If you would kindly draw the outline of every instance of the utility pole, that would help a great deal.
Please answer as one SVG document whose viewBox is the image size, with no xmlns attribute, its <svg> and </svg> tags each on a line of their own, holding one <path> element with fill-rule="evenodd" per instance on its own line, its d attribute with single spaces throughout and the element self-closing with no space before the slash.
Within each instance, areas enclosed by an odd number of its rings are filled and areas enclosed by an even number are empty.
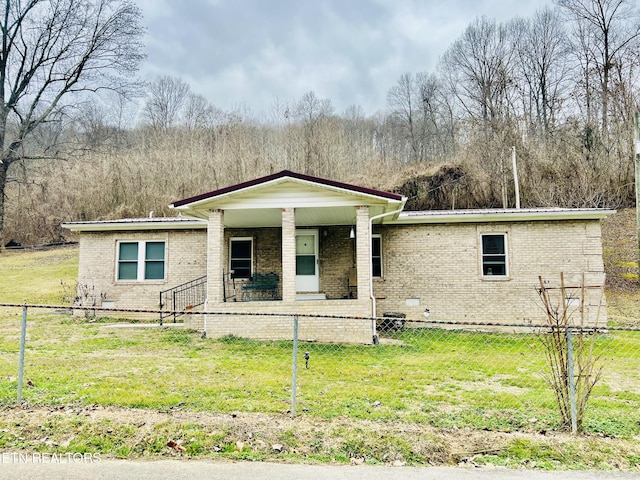
<svg viewBox="0 0 640 480">
<path fill-rule="evenodd" d="M 638 245 L 638 256 L 639 274 L 640 272 L 640 118 L 640 114 L 637 110 L 634 115 L 634 148 L 635 154 L 634 158 L 635 168 L 635 182 L 636 204 L 636 217 L 637 223 Z M 640 273 L 638 277 L 640 283 Z"/>
<path fill-rule="evenodd" d="M 513 172 L 515 189 L 515 193 L 516 209 L 521 209 L 520 203 L 520 199 L 519 182 L 517 166 L 516 157 L 516 148 L 514 145 L 512 148 L 512 156 Z"/>
</svg>

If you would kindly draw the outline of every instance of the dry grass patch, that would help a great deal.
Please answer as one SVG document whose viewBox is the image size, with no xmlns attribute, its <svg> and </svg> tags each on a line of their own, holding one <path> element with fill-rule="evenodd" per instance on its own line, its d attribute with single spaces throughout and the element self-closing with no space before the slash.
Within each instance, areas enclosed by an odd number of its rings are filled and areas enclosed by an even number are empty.
<svg viewBox="0 0 640 480">
<path fill-rule="evenodd" d="M 326 419 L 304 416 L 293 418 L 287 415 L 234 413 L 226 414 L 186 411 L 178 408 L 163 412 L 113 407 L 68 405 L 55 408 L 45 407 L 9 407 L 3 409 L 0 421 L 0 450 L 18 446 L 24 451 L 91 452 L 114 458 L 219 458 L 252 460 L 384 464 L 431 465 L 500 465 L 510 467 L 586 469 L 590 468 L 630 470 L 637 470 L 640 457 L 640 445 L 636 441 L 593 436 L 576 438 L 563 435 L 549 435 L 479 431 L 468 429 L 439 429 L 426 425 L 391 422 L 383 423 L 343 418 Z"/>
</svg>

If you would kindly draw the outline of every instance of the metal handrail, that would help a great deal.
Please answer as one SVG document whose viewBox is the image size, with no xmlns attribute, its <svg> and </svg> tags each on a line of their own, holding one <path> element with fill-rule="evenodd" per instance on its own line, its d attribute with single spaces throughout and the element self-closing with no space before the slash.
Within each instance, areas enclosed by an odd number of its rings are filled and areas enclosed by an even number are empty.
<svg viewBox="0 0 640 480">
<path fill-rule="evenodd" d="M 172 288 L 160 292 L 160 324 L 162 324 L 163 319 L 172 315 L 176 324 L 176 318 L 197 306 L 204 304 L 206 299 L 206 292 L 207 276 L 202 276 Z M 169 306 L 164 314 L 165 306 Z"/>
<path fill-rule="evenodd" d="M 234 302 L 238 300 L 237 299 L 236 287 L 233 269 L 226 273 L 223 269 L 222 281 L 223 283 L 223 298 L 224 302 L 228 302 L 232 298 Z"/>
</svg>

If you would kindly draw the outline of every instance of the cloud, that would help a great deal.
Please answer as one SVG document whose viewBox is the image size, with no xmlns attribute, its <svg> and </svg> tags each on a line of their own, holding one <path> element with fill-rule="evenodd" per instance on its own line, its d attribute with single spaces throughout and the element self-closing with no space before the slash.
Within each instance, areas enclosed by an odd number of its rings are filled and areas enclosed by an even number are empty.
<svg viewBox="0 0 640 480">
<path fill-rule="evenodd" d="M 193 0 L 182 2 L 163 0 L 137 0 L 144 14 L 148 31 L 145 39 L 149 57 L 142 73 L 150 80 L 159 75 L 177 76 L 187 81 L 195 92 L 201 94 L 218 107 L 227 110 L 244 104 L 254 113 L 267 112 L 276 101 L 282 103 L 293 102 L 309 91 L 314 91 L 317 97 L 330 99 L 338 113 L 353 104 L 360 105 L 369 114 L 385 109 L 387 92 L 404 72 L 434 71 L 440 56 L 476 16 L 485 15 L 504 20 L 543 5 L 542 0 L 523 3 L 516 9 L 513 5 L 521 2 L 449 0 L 444 8 L 442 2 L 409 0 L 335 0 L 313 1 L 287 0 L 272 1 L 256 0 Z"/>
</svg>

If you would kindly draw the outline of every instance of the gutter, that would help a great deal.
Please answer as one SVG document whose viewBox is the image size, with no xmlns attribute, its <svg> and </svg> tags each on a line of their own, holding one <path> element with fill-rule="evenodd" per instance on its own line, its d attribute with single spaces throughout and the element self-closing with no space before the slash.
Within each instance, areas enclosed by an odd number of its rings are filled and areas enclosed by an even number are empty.
<svg viewBox="0 0 640 480">
<path fill-rule="evenodd" d="M 131 231 L 172 230 L 181 230 L 204 229 L 207 227 L 207 223 L 197 219 L 185 218 L 178 220 L 174 216 L 169 220 L 165 220 L 159 217 L 152 220 L 142 219 L 129 219 L 110 221 L 69 222 L 63 223 L 60 226 L 73 232 L 96 232 L 119 231 Z"/>
<path fill-rule="evenodd" d="M 407 212 L 387 224 L 397 225 L 404 224 L 429 224 L 462 223 L 505 222 L 547 221 L 576 220 L 599 220 L 615 213 L 615 210 L 605 209 L 575 209 L 542 208 L 538 209 L 476 209 L 416 212 L 412 211 Z"/>
</svg>

